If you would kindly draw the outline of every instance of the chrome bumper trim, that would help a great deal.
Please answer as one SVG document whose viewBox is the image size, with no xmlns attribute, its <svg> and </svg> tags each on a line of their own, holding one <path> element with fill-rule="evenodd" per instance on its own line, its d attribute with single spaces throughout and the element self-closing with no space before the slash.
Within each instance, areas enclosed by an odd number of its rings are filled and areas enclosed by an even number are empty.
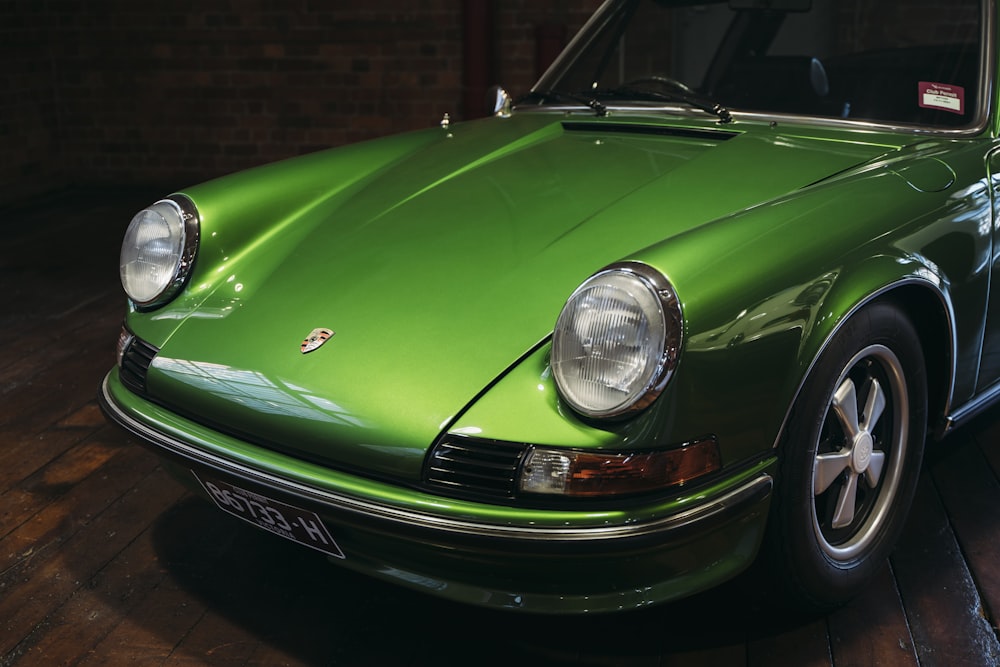
<svg viewBox="0 0 1000 667">
<path fill-rule="evenodd" d="M 108 388 L 108 377 L 104 378 L 99 396 L 101 407 L 109 419 L 137 437 L 173 456 L 255 484 L 362 517 L 366 520 L 377 519 L 389 522 L 405 529 L 422 528 L 466 538 L 477 537 L 495 540 L 554 543 L 606 542 L 615 540 L 639 538 L 690 528 L 695 524 L 710 520 L 723 521 L 751 503 L 765 499 L 773 486 L 773 478 L 764 471 L 732 491 L 680 512 L 647 522 L 623 525 L 600 525 L 579 527 L 521 526 L 450 518 L 430 513 L 395 507 L 334 492 L 256 470 L 238 462 L 208 452 L 153 429 L 129 415 L 115 402 Z"/>
</svg>

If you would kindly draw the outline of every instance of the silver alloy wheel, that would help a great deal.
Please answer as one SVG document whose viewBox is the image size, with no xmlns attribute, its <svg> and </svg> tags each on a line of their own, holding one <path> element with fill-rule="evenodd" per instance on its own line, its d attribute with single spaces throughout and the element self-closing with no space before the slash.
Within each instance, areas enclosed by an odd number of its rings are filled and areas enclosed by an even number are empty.
<svg viewBox="0 0 1000 667">
<path fill-rule="evenodd" d="M 879 536 L 898 492 L 905 462 L 908 437 L 909 409 L 906 380 L 902 365 L 892 350 L 882 345 L 870 345 L 857 353 L 849 362 L 835 384 L 820 435 L 812 470 L 813 503 L 812 508 L 813 525 L 819 546 L 833 561 L 846 562 L 863 555 Z"/>
</svg>

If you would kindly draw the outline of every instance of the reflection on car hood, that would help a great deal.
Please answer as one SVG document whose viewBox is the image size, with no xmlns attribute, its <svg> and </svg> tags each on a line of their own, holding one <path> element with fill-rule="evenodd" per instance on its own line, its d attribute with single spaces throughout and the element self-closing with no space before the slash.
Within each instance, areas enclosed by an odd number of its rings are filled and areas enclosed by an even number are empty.
<svg viewBox="0 0 1000 667">
<path fill-rule="evenodd" d="M 885 148 L 791 139 L 768 129 L 742 134 L 707 131 L 673 134 L 615 122 L 571 126 L 558 116 L 522 114 L 514 118 L 453 126 L 350 187 L 303 210 L 284 235 L 261 242 L 175 331 L 154 363 L 148 382 L 152 396 L 194 418 L 314 460 L 391 476 L 418 479 L 426 448 L 470 401 L 524 354 L 547 337 L 567 296 L 589 274 L 646 246 L 817 181 L 874 156 Z M 321 348 L 303 355 L 299 344 L 316 327 L 330 328 L 335 334 Z M 190 192 L 195 201 L 208 201 L 226 180 Z"/>
</svg>

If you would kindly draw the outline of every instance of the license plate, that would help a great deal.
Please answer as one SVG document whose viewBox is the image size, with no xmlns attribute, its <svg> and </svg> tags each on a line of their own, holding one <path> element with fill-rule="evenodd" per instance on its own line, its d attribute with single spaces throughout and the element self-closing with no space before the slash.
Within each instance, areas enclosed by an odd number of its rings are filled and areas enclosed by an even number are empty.
<svg viewBox="0 0 1000 667">
<path fill-rule="evenodd" d="M 192 472 L 220 509 L 274 534 L 341 559 L 345 556 L 320 518 L 317 514 L 267 497 L 257 493 L 217 480 L 204 479 L 192 471 Z"/>
</svg>

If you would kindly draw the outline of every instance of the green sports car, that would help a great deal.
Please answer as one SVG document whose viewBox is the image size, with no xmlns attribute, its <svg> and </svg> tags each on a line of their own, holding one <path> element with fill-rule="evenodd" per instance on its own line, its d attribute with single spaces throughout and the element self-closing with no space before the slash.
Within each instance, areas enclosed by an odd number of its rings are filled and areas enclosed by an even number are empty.
<svg viewBox="0 0 1000 667">
<path fill-rule="evenodd" d="M 1000 273 L 998 112 L 992 82 L 996 66 L 995 3 L 886 0 L 607 0 L 526 96 L 515 101 L 497 88 L 492 116 L 302 156 L 191 187 L 139 211 L 126 231 L 119 268 L 129 303 L 114 367 L 99 392 L 105 414 L 157 451 L 175 475 L 232 515 L 324 554 L 337 564 L 456 601 L 531 612 L 568 613 L 628 609 L 690 595 L 733 577 L 759 558 L 773 585 L 797 605 L 826 609 L 859 593 L 893 548 L 914 493 L 926 437 L 940 437 L 1000 397 L 1000 296 L 991 279 Z"/>
</svg>

